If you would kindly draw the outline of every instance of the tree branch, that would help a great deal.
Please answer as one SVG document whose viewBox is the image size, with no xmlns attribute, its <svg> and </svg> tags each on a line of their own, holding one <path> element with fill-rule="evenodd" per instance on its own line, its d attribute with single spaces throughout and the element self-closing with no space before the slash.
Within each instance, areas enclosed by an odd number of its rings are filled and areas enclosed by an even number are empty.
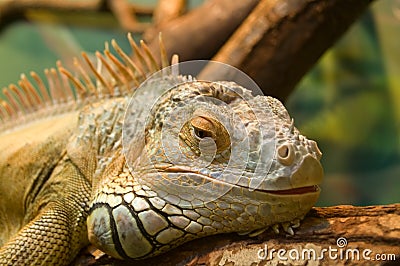
<svg viewBox="0 0 400 266">
<path fill-rule="evenodd" d="M 117 19 L 121 27 L 125 30 L 131 32 L 143 32 L 151 25 L 148 23 L 140 23 L 136 18 L 134 7 L 132 7 L 132 4 L 125 0 L 111 0 L 113 1 L 108 1 L 108 5 L 110 9 Z"/>
<path fill-rule="evenodd" d="M 357 265 L 361 262 L 376 266 L 379 261 L 368 261 L 362 257 L 364 250 L 370 249 L 371 253 L 366 254 L 372 259 L 377 254 L 396 255 L 399 261 L 400 249 L 400 203 L 382 206 L 357 207 L 351 206 L 337 206 L 312 209 L 305 218 L 299 228 L 295 230 L 295 235 L 291 236 L 284 233 L 276 234 L 270 231 L 253 238 L 232 234 L 218 235 L 192 241 L 181 246 L 163 255 L 145 260 L 135 261 L 135 265 L 141 266 L 156 265 L 263 265 L 267 262 L 276 263 L 286 263 L 300 265 L 331 265 L 337 263 L 349 265 Z M 293 256 L 309 249 L 315 250 L 317 256 L 321 255 L 322 249 L 335 249 L 339 250 L 331 255 L 337 254 L 340 250 L 336 242 L 341 240 L 347 241 L 347 245 L 342 247 L 343 252 L 353 252 L 356 248 L 359 253 L 360 259 L 351 256 L 334 259 L 330 258 L 328 253 L 325 253 L 324 259 L 318 260 L 307 259 L 298 261 L 294 260 L 284 261 L 278 259 L 277 252 L 281 248 L 290 251 Z M 98 265 L 103 265 L 111 263 L 115 265 L 131 265 L 132 262 L 120 261 L 105 256 L 97 260 L 91 259 Z M 269 256 L 272 249 L 276 252 Z M 92 265 L 92 264 L 77 264 L 76 265 Z M 267 257 L 263 258 L 267 251 Z"/>
<path fill-rule="evenodd" d="M 257 0 L 244 0 L 240 1 L 222 0 L 208 0 L 203 5 L 180 17 L 154 28 L 152 28 L 145 32 L 144 38 L 156 55 L 159 49 L 158 44 L 158 33 L 161 31 L 168 55 L 178 54 L 182 62 L 183 61 L 194 59 L 208 59 L 212 57 L 246 17 L 257 3 Z"/>
<path fill-rule="evenodd" d="M 258 5 L 212 60 L 223 62 L 235 66 L 245 72 L 259 84 L 265 94 L 274 96 L 284 101 L 300 80 L 317 61 L 325 51 L 333 45 L 365 10 L 372 1 L 368 0 L 301 0 L 297 1 L 285 0 L 263 0 Z M 208 69 L 209 73 L 220 74 L 216 69 Z"/>
<path fill-rule="evenodd" d="M 153 15 L 153 22 L 156 26 L 160 26 L 179 17 L 180 16 L 184 13 L 186 5 L 186 0 L 158 0 L 158 2 Z"/>
</svg>

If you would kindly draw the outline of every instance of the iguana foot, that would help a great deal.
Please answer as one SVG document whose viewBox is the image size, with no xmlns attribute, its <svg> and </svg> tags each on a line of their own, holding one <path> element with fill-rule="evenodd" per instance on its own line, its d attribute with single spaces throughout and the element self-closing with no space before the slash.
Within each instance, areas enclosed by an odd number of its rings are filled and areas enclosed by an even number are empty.
<svg viewBox="0 0 400 266">
<path fill-rule="evenodd" d="M 259 235 L 263 233 L 267 230 L 271 228 L 274 233 L 279 234 L 280 232 L 279 228 L 282 228 L 284 232 L 288 234 L 293 236 L 295 234 L 293 229 L 297 229 L 300 225 L 300 221 L 305 217 L 301 217 L 300 219 L 294 219 L 293 221 L 289 222 L 275 224 L 271 226 L 266 227 L 255 230 L 246 231 L 242 232 L 238 232 L 238 235 L 247 235 L 251 237 L 254 237 Z"/>
</svg>

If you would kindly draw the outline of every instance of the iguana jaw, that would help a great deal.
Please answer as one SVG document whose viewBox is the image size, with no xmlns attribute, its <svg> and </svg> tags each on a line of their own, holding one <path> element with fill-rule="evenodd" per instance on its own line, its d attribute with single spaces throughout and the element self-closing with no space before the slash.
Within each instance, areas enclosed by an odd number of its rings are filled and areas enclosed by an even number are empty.
<svg viewBox="0 0 400 266">
<path fill-rule="evenodd" d="M 278 190 L 256 189 L 254 190 L 261 192 L 278 195 L 299 195 L 307 193 L 320 193 L 320 188 L 317 183 L 316 185 L 311 185 L 286 189 Z M 184 167 L 175 166 L 169 167 L 164 166 L 162 167 L 156 167 L 158 171 L 166 173 L 170 173 L 181 174 L 189 173 L 197 175 L 201 175 L 204 179 L 214 182 L 224 183 L 226 185 L 234 186 L 240 188 L 248 188 L 241 185 L 237 185 L 231 184 L 217 180 L 207 175 L 204 175 L 198 172 L 194 172 Z"/>
<path fill-rule="evenodd" d="M 299 195 L 307 193 L 311 193 L 320 192 L 320 189 L 318 185 L 312 185 L 314 186 L 309 186 L 296 188 L 283 190 L 261 190 L 261 191 L 272 194 L 281 195 Z"/>
<path fill-rule="evenodd" d="M 276 179 L 283 180 L 282 184 L 291 184 L 287 187 L 282 187 L 282 189 L 273 188 L 273 189 L 268 188 L 269 176 L 265 176 L 264 179 L 266 184 L 261 183 L 259 187 L 252 189 L 245 185 L 249 183 L 249 178 L 244 177 L 235 184 L 223 181 L 202 173 L 195 171 L 192 168 L 185 166 L 164 164 L 154 165 L 154 168 L 160 173 L 181 175 L 188 174 L 200 176 L 206 180 L 216 183 L 221 183 L 221 185 L 225 185 L 252 190 L 277 195 L 288 196 L 293 195 L 300 196 L 307 193 L 320 193 L 320 189 L 318 185 L 322 182 L 323 174 L 323 169 L 318 159 L 311 155 L 306 155 L 301 162 L 290 176 L 281 176 Z"/>
<path fill-rule="evenodd" d="M 266 191 L 258 189 L 251 190 L 247 187 L 232 184 L 192 171 L 188 167 L 164 163 L 153 166 L 152 170 L 142 168 L 139 175 L 145 175 L 147 180 L 153 180 L 142 185 L 139 176 L 133 177 L 126 168 L 118 177 L 122 179 L 126 178 L 126 182 L 132 184 L 132 191 L 126 195 L 122 194 L 103 192 L 96 196 L 88 221 L 89 240 L 96 246 L 116 258 L 129 258 L 138 259 L 158 255 L 169 247 L 173 247 L 195 238 L 221 233 L 238 232 L 248 232 L 253 235 L 275 225 L 282 224 L 288 225 L 298 223 L 316 202 L 320 191 L 318 186 L 308 186 L 285 190 Z M 172 181 L 186 180 L 197 180 L 201 179 L 206 182 L 200 184 L 178 183 Z M 200 187 L 212 183 L 212 191 Z M 161 239 L 162 244 L 155 245 L 151 239 Z M 193 197 L 193 201 L 185 203 L 188 197 Z M 288 226 L 286 231 L 292 234 L 293 230 Z M 129 237 L 124 237 L 125 232 L 129 232 Z M 152 227 L 157 228 L 156 232 L 152 232 Z"/>
</svg>

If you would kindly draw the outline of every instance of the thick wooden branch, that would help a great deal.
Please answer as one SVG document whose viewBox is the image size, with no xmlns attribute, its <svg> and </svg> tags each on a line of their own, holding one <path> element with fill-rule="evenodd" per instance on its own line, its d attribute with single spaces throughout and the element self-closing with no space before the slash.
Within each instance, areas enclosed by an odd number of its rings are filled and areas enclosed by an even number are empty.
<svg viewBox="0 0 400 266">
<path fill-rule="evenodd" d="M 347 206 L 339 206 L 320 208 L 313 208 L 305 218 L 293 237 L 282 232 L 278 234 L 268 231 L 256 237 L 252 238 L 235 234 L 218 235 L 192 241 L 181 246 L 161 256 L 141 261 L 135 261 L 135 265 L 143 266 L 154 265 L 264 265 L 268 262 L 275 264 L 284 263 L 298 265 L 331 265 L 335 264 L 358 265 L 361 261 L 365 265 L 382 265 L 395 259 L 399 262 L 400 248 L 400 204 L 393 205 L 361 207 Z M 105 256 L 97 260 L 86 259 L 85 264 L 74 264 L 78 265 L 92 265 L 91 263 L 102 265 L 113 263 L 113 265 L 129 265 L 133 263 L 115 260 Z M 377 256 L 386 257 L 386 261 L 377 261 Z M 285 250 L 285 254 L 281 251 L 279 259 L 278 252 L 279 248 Z M 304 259 L 300 256 L 304 253 Z"/>
<path fill-rule="evenodd" d="M 325 51 L 330 48 L 361 15 L 373 0 L 300 0 L 296 1 L 286 0 L 262 0 L 218 52 L 215 54 L 242 18 L 235 10 L 242 10 L 242 14 L 248 14 L 248 8 L 254 5 L 253 1 L 210 0 L 201 7 L 193 11 L 158 28 L 149 30 L 151 38 L 146 39 L 152 41 L 150 47 L 156 52 L 158 43 L 153 32 L 162 31 L 169 55 L 175 53 L 180 55 L 182 61 L 198 59 L 211 59 L 235 66 L 249 75 L 257 82 L 265 94 L 274 96 L 284 101 L 304 75 L 318 60 Z M 214 68 L 210 68 L 207 75 L 211 73 L 224 79 L 224 74 Z"/>
<path fill-rule="evenodd" d="M 164 42 L 169 55 L 178 54 L 182 62 L 183 61 L 194 59 L 210 59 L 218 50 L 235 30 L 246 17 L 257 3 L 257 0 L 243 0 L 239 1 L 225 0 L 207 0 L 204 4 L 188 13 L 178 18 L 154 28 L 149 29 L 144 35 L 144 39 L 148 42 L 151 49 L 157 53 L 158 51 L 158 33 L 162 32 Z"/>
<path fill-rule="evenodd" d="M 265 94 L 274 96 L 284 101 L 295 86 L 308 70 L 315 64 L 322 54 L 336 42 L 356 19 L 366 10 L 372 0 L 300 0 L 296 1 L 286 0 L 263 0 L 258 5 L 213 59 L 222 62 L 235 66 L 251 76 L 260 86 Z M 213 68 L 207 71 L 216 75 L 224 75 Z"/>
<path fill-rule="evenodd" d="M 153 22 L 156 27 L 160 26 L 169 22 L 177 18 L 183 14 L 186 8 L 186 0 L 158 0 L 158 2 L 153 15 Z"/>
<path fill-rule="evenodd" d="M 131 32 L 142 32 L 150 26 L 150 24 L 144 23 L 140 23 L 136 18 L 135 12 L 133 6 L 132 8 L 132 4 L 125 0 L 111 0 L 113 1 L 108 1 L 108 6 L 109 8 L 115 16 L 118 21 L 120 26 L 125 30 Z"/>
</svg>

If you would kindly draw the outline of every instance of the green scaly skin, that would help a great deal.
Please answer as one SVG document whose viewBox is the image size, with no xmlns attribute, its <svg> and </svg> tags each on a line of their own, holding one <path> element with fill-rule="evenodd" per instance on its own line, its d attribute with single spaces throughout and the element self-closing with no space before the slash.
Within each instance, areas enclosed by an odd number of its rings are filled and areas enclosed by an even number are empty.
<svg viewBox="0 0 400 266">
<path fill-rule="evenodd" d="M 125 154 L 122 138 L 125 111 L 128 107 L 131 93 L 138 83 L 160 67 L 139 65 L 147 75 L 140 75 L 127 63 L 125 70 L 131 74 L 120 79 L 107 71 L 108 79 L 96 85 L 97 94 L 92 91 L 93 83 L 79 84 L 79 80 L 69 75 L 70 82 L 77 87 L 77 98 L 71 100 L 64 94 L 61 98 L 65 100 L 60 111 L 60 103 L 49 104 L 45 96 L 38 106 L 26 105 L 23 110 L 34 114 L 47 106 L 48 117 L 31 119 L 20 115 L 12 100 L 3 103 L 3 120 L 9 120 L 0 136 L 0 182 L 5 185 L 0 186 L 0 265 L 68 265 L 82 248 L 90 242 L 111 256 L 123 259 L 139 259 L 157 255 L 192 239 L 214 234 L 232 232 L 257 234 L 269 227 L 281 224 L 286 232 L 293 233 L 291 226 L 295 227 L 320 196 L 318 187 L 323 175 L 319 161 L 321 156 L 316 144 L 299 134 L 282 104 L 269 96 L 254 97 L 245 89 L 231 82 L 223 82 L 217 87 L 205 82 L 188 82 L 164 93 L 153 107 L 146 121 L 139 119 L 142 112 L 139 103 L 128 126 L 146 128 L 143 145 L 133 144 L 128 150 L 132 156 Z M 233 185 L 214 178 L 226 168 L 237 141 L 219 120 L 227 111 L 219 106 L 193 111 L 193 117 L 180 129 L 168 128 L 162 133 L 167 137 L 178 134 L 176 145 L 193 163 L 180 159 L 178 153 L 166 154 L 161 131 L 167 112 L 188 99 L 196 101 L 202 95 L 224 101 L 244 123 L 249 139 L 251 153 L 242 178 Z M 255 123 L 255 113 L 264 113 L 265 108 L 271 111 L 273 121 L 263 121 L 269 135 L 271 131 L 276 138 L 271 166 L 262 183 L 254 190 L 248 187 L 260 155 L 258 151 L 268 137 L 261 134 Z M 215 143 L 213 152 L 216 157 L 200 171 L 197 164 L 204 159 L 200 143 L 208 138 Z M 165 73 L 165 80 L 178 79 L 184 82 L 186 78 Z M 151 57 L 143 47 L 141 54 L 148 62 Z M 147 96 L 139 95 L 136 101 L 143 102 Z M 239 168 L 232 167 L 232 174 L 239 174 Z M 220 190 L 224 192 L 216 198 L 213 193 Z M 61 66 L 58 71 L 68 74 Z M 49 95 L 50 100 L 61 96 Z M 246 95 L 248 101 L 242 100 L 241 95 Z M 196 187 L 207 183 L 213 186 Z"/>
</svg>

